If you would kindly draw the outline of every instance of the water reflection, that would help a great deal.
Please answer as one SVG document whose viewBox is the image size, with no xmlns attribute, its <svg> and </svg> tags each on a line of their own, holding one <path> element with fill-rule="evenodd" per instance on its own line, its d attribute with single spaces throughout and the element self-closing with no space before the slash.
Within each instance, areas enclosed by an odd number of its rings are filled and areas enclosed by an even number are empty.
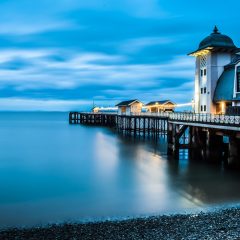
<svg viewBox="0 0 240 240">
<path fill-rule="evenodd" d="M 235 190 L 239 188 L 240 178 L 239 173 L 223 170 L 222 166 L 211 165 L 200 161 L 188 160 L 188 155 L 186 151 L 181 152 L 180 159 L 176 160 L 169 158 L 166 154 L 166 139 L 161 139 L 158 143 L 148 140 L 134 140 L 118 135 L 108 128 L 84 127 L 79 125 L 75 126 L 68 125 L 67 114 L 24 113 L 0 113 L 0 133 L 2 137 L 0 141 L 0 226 L 27 225 L 59 221 L 78 220 L 89 218 L 113 217 L 175 212 L 195 208 L 207 206 L 212 204 L 240 201 L 240 192 Z"/>
</svg>

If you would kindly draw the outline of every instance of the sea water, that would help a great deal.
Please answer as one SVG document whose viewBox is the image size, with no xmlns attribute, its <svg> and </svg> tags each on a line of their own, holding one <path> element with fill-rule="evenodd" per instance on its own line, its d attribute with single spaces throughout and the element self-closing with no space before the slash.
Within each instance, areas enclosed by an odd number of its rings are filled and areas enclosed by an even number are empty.
<svg viewBox="0 0 240 240">
<path fill-rule="evenodd" d="M 180 160 L 175 160 L 167 156 L 166 139 L 160 138 L 158 142 L 148 140 L 132 139 L 121 136 L 112 129 L 100 127 L 93 127 L 68 124 L 68 113 L 23 113 L 0 113 L 0 227 L 31 226 L 58 222 L 91 220 L 111 218 L 120 218 L 161 214 L 166 214 L 189 211 L 196 209 L 203 209 L 216 204 L 225 204 L 240 201 L 240 176 L 239 172 L 226 171 L 221 165 L 213 165 L 193 160 L 189 161 L 186 152 L 181 152 Z"/>
</svg>

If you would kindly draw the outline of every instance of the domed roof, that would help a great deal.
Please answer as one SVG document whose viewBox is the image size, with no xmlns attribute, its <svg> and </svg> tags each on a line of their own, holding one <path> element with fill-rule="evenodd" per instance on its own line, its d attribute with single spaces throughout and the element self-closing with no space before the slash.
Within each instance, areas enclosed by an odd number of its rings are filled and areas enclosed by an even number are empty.
<svg viewBox="0 0 240 240">
<path fill-rule="evenodd" d="M 212 34 L 204 39 L 203 39 L 199 45 L 199 50 L 202 49 L 209 47 L 219 47 L 232 48 L 236 48 L 235 44 L 234 44 L 232 39 L 229 37 L 220 33 L 217 27 L 215 25 L 215 27 Z"/>
<path fill-rule="evenodd" d="M 237 48 L 238 49 L 235 45 L 232 39 L 226 35 L 221 34 L 216 26 L 215 27 L 212 34 L 205 38 L 200 42 L 199 47 L 196 51 L 193 52 L 188 54 L 188 55 L 192 56 L 196 56 L 202 51 L 209 50 L 213 51 L 215 50 L 226 51 L 230 52 L 228 51 L 236 52 Z M 206 49 L 209 48 L 211 49 Z"/>
</svg>

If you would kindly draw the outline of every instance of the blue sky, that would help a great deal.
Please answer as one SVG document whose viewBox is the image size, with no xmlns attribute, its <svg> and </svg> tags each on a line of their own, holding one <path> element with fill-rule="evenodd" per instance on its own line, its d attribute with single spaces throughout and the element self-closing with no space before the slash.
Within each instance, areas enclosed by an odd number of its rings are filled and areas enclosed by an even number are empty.
<svg viewBox="0 0 240 240">
<path fill-rule="evenodd" d="M 190 102 L 193 96 L 194 72 L 194 58 L 185 55 L 196 49 L 200 41 L 206 36 L 210 34 L 215 24 L 219 27 L 221 32 L 232 37 L 236 45 L 240 46 L 239 14 L 240 2 L 236 0 L 228 1 L 227 7 L 225 1 L 209 0 L 196 1 L 188 0 L 177 1 L 151 0 L 58 0 L 43 0 L 39 1 L 21 0 L 0 0 L 0 110 L 86 110 L 91 106 L 93 100 L 100 106 L 111 106 L 122 100 L 137 98 L 145 102 L 153 100 L 170 99 L 177 103 L 183 103 Z"/>
</svg>

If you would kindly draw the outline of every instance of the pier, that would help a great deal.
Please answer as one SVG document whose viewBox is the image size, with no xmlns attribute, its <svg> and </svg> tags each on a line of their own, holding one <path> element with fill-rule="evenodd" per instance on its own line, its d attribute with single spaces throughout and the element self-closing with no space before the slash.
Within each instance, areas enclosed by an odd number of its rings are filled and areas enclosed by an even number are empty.
<svg viewBox="0 0 240 240">
<path fill-rule="evenodd" d="M 90 113 L 70 112 L 69 115 L 69 124 L 80 124 L 98 126 L 104 126 L 114 128 L 120 133 L 126 135 L 137 137 L 145 137 L 149 136 L 157 138 L 160 135 L 167 135 L 168 117 L 169 116 L 165 115 L 154 116 L 141 114 L 135 115 L 123 115 L 104 113 Z"/>
<path fill-rule="evenodd" d="M 145 113 L 128 115 L 124 115 L 105 113 L 92 113 L 70 112 L 69 115 L 69 124 L 80 124 L 96 126 L 102 126 L 114 128 L 118 133 L 134 137 L 150 137 L 156 139 L 161 136 L 166 137 L 168 146 L 168 154 L 170 154 L 177 158 L 181 149 L 189 149 L 189 155 L 193 158 L 202 158 L 213 162 L 223 160 L 229 165 L 233 167 L 240 167 L 240 116 L 217 115 L 209 114 L 177 113 Z"/>
<path fill-rule="evenodd" d="M 93 113 L 88 113 L 74 112 L 70 112 L 69 115 L 69 123 L 72 124 L 83 124 L 88 125 L 103 126 L 112 127 L 116 127 L 116 120 L 117 114 L 111 114 Z"/>
</svg>

